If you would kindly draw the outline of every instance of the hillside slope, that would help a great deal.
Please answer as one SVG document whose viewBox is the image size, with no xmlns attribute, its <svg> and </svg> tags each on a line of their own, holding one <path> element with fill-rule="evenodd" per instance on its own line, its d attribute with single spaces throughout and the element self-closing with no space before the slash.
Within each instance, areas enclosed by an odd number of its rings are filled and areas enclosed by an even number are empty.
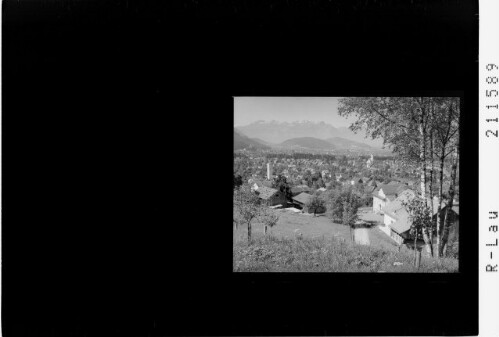
<svg viewBox="0 0 499 337">
<path fill-rule="evenodd" d="M 234 131 L 234 150 L 237 150 L 250 148 L 269 149 L 270 147 L 248 137 L 243 135 L 235 130 Z"/>
<path fill-rule="evenodd" d="M 333 137 L 331 138 L 327 138 L 326 141 L 332 144 L 337 148 L 340 149 L 362 149 L 368 151 L 374 149 L 374 148 L 364 143 L 351 140 L 340 137 Z"/>
</svg>

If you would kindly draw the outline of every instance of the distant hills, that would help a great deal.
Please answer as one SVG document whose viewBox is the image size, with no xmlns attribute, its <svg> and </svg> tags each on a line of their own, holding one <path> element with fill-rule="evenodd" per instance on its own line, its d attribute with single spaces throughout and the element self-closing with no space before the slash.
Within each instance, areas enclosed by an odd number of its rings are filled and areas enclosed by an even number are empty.
<svg viewBox="0 0 499 337">
<path fill-rule="evenodd" d="M 250 148 L 259 149 L 269 149 L 270 147 L 264 143 L 264 141 L 257 139 L 253 139 L 246 136 L 234 130 L 234 150 L 246 149 Z"/>
<path fill-rule="evenodd" d="M 281 143 L 289 139 L 305 137 L 312 137 L 320 139 L 327 139 L 335 137 L 339 137 L 365 144 L 374 148 L 382 149 L 383 141 L 379 139 L 375 140 L 365 138 L 365 133 L 361 132 L 355 133 L 346 127 L 341 127 L 337 128 L 324 122 L 299 121 L 291 122 L 265 121 L 261 120 L 252 123 L 248 125 L 236 127 L 236 129 L 251 138 L 258 138 L 266 142 L 277 144 Z"/>
<path fill-rule="evenodd" d="M 331 150 L 335 148 L 333 144 L 327 141 L 311 137 L 302 137 L 296 138 L 289 139 L 279 144 L 279 146 L 283 147 L 294 148 L 301 148 L 319 150 Z"/>
<path fill-rule="evenodd" d="M 364 143 L 351 140 L 340 137 L 334 137 L 330 138 L 327 138 L 326 141 L 332 144 L 338 149 L 356 149 L 354 148 L 369 150 L 378 150 L 378 148 L 373 147 Z"/>
<path fill-rule="evenodd" d="M 334 137 L 326 139 L 325 140 L 312 137 L 300 137 L 296 138 L 289 139 L 273 147 L 280 147 L 300 149 L 319 150 L 332 150 L 349 151 L 372 152 L 377 152 L 380 150 L 363 143 L 350 140 L 339 137 Z"/>
</svg>

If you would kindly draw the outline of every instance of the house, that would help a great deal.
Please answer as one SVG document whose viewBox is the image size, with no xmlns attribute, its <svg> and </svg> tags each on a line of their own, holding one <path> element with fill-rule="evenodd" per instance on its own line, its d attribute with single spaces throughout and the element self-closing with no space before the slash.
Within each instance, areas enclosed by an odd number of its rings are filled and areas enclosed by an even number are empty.
<svg viewBox="0 0 499 337">
<path fill-rule="evenodd" d="M 399 194 L 395 199 L 384 207 L 382 209 L 384 216 L 384 226 L 378 227 L 400 245 L 404 243 L 405 240 L 409 240 L 411 237 L 409 233 L 411 226 L 411 222 L 409 218 L 409 214 L 403 204 L 410 201 L 416 196 L 415 192 L 409 189 L 406 189 Z"/>
<path fill-rule="evenodd" d="M 308 204 L 311 200 L 313 198 L 312 195 L 311 195 L 307 193 L 303 192 L 293 197 L 292 198 L 294 206 L 300 209 L 306 209 Z"/>
<path fill-rule="evenodd" d="M 286 198 L 285 193 L 282 192 L 276 189 L 263 186 L 260 186 L 256 191 L 259 197 L 265 205 L 270 206 L 281 205 L 285 206 L 287 204 L 286 202 Z"/>
<path fill-rule="evenodd" d="M 453 207 L 449 210 L 449 214 L 451 226 L 448 239 L 449 243 L 459 237 L 459 203 L 454 200 Z M 440 218 L 444 221 L 448 206 L 445 202 L 442 202 L 442 205 L 440 213 Z M 437 219 L 438 205 L 438 200 L 434 199 L 433 211 L 434 213 L 432 219 L 435 223 Z"/>
<path fill-rule="evenodd" d="M 404 205 L 404 203 L 408 202 L 416 196 L 416 192 L 410 189 L 407 189 L 400 193 L 398 197 L 383 208 L 382 211 L 384 214 L 384 226 L 378 227 L 400 245 L 405 243 L 408 240 L 412 240 L 410 233 L 411 223 L 409 215 Z M 449 242 L 455 241 L 458 237 L 459 229 L 459 205 L 457 204 L 452 207 L 449 214 L 452 225 L 449 235 Z M 433 204 L 434 211 L 433 220 L 436 221 L 436 219 L 438 208 L 438 200 L 434 199 Z M 444 204 L 441 212 L 441 216 L 444 217 L 448 207 Z"/>
<path fill-rule="evenodd" d="M 382 213 L 382 209 L 386 206 L 392 201 L 396 199 L 401 192 L 408 189 L 408 186 L 404 184 L 394 184 L 390 185 L 386 184 L 384 185 L 382 184 L 375 188 L 372 193 L 373 197 L 373 213 Z"/>
<path fill-rule="evenodd" d="M 293 201 L 294 207 L 301 209 L 305 212 L 310 213 L 314 213 L 314 208 L 309 208 L 308 205 L 312 199 L 314 197 L 313 196 L 307 193 L 302 193 L 294 197 L 292 197 Z M 317 213 L 323 213 L 325 212 L 325 208 L 321 207 L 322 208 L 317 208 L 315 211 Z"/>
<path fill-rule="evenodd" d="M 364 189 L 365 193 L 370 194 L 372 194 L 376 188 L 376 185 L 372 185 L 366 184 L 364 187 Z"/>
<path fill-rule="evenodd" d="M 306 185 L 299 185 L 291 188 L 292 197 L 293 196 L 295 196 L 299 194 L 304 192 L 309 194 L 311 193 L 311 189 Z"/>
<path fill-rule="evenodd" d="M 267 180 L 266 180 L 250 179 L 249 182 L 250 185 L 252 190 L 255 191 L 262 187 L 266 187 L 271 188 L 272 186 L 272 182 Z"/>
</svg>

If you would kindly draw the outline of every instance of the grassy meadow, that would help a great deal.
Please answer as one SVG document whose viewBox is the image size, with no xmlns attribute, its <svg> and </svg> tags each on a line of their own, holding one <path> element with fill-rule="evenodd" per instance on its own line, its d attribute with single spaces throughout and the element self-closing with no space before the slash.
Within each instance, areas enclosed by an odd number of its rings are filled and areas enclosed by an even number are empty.
<svg viewBox="0 0 499 337">
<path fill-rule="evenodd" d="M 304 271 L 315 272 L 458 272 L 458 260 L 451 258 L 436 259 L 422 255 L 420 269 L 415 268 L 413 264 L 414 255 L 413 251 L 403 247 L 399 250 L 395 242 L 375 226 L 368 230 L 370 245 L 360 245 L 353 243 L 350 228 L 341 224 L 333 223 L 330 219 L 323 215 L 315 217 L 313 215 L 296 213 L 280 210 L 278 224 L 271 229 L 270 233 L 265 236 L 262 224 L 255 222 L 252 226 L 252 243 L 248 246 L 247 237 L 247 226 L 240 226 L 234 230 L 233 239 L 233 270 L 244 272 L 300 272 Z M 361 212 L 360 217 L 371 221 L 376 220 L 376 215 L 366 212 Z"/>
<path fill-rule="evenodd" d="M 413 264 L 414 255 L 412 251 L 406 250 L 387 250 L 381 247 L 357 245 L 350 241 L 335 237 L 305 238 L 298 239 L 284 238 L 279 238 L 273 235 L 255 238 L 251 244 L 242 240 L 234 244 L 233 251 L 233 271 L 238 272 L 398 272 L 430 272 L 445 273 L 458 271 L 458 260 L 450 258 L 437 259 L 426 257 L 422 257 L 419 271 Z"/>
</svg>

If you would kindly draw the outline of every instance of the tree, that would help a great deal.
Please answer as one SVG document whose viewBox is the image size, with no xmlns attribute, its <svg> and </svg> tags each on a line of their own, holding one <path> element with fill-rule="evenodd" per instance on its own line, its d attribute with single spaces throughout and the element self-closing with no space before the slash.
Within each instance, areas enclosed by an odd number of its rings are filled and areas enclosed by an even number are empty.
<svg viewBox="0 0 499 337">
<path fill-rule="evenodd" d="M 358 206 L 356 208 L 354 204 L 347 202 L 346 201 L 343 205 L 343 213 L 342 224 L 350 227 L 350 234 L 353 242 L 354 239 L 352 233 L 352 229 L 354 226 L 358 218 L 357 212 Z"/>
<path fill-rule="evenodd" d="M 338 111 L 341 116 L 357 115 L 357 119 L 349 128 L 355 132 L 363 129 L 372 138 L 382 138 L 385 145 L 389 145 L 394 153 L 399 154 L 403 160 L 419 164 L 420 196 L 425 204 L 427 201 L 427 165 L 428 159 L 432 159 L 433 154 L 432 150 L 433 134 L 439 124 L 445 125 L 454 124 L 457 119 L 452 117 L 451 112 L 447 115 L 440 112 L 447 107 L 453 106 L 456 99 L 450 98 L 426 97 L 355 97 L 341 99 Z M 432 255 L 431 235 L 424 227 L 422 234 L 428 250 Z M 447 129 L 441 131 L 441 136 L 450 134 Z M 447 116 L 446 121 L 441 119 Z"/>
<path fill-rule="evenodd" d="M 351 218 L 358 213 L 356 212 L 360 206 L 360 200 L 357 194 L 355 194 L 352 188 L 348 188 L 344 190 L 332 190 L 327 192 L 323 194 L 323 198 L 327 201 L 325 201 L 326 206 L 329 211 L 329 215 L 333 221 L 338 221 L 346 225 L 351 223 L 346 220 Z M 344 213 L 346 211 L 351 213 L 346 215 Z"/>
<path fill-rule="evenodd" d="M 315 194 L 314 194 L 310 200 L 307 205 L 308 209 L 313 209 L 314 214 L 314 218 L 316 216 L 317 210 L 322 208 L 323 210 L 325 207 L 325 202 L 319 195 Z"/>
<path fill-rule="evenodd" d="M 277 223 L 279 219 L 279 215 L 275 212 L 277 211 L 267 208 L 263 208 L 259 216 L 259 220 L 263 223 L 264 227 L 264 234 L 267 234 L 267 231 L 270 226 L 271 230 Z"/>
<path fill-rule="evenodd" d="M 327 191 L 327 194 L 323 194 L 323 196 L 326 200 L 326 206 L 328 210 L 328 214 L 333 221 L 341 221 L 343 214 L 343 208 L 344 196 L 339 188 L 334 190 Z"/>
<path fill-rule="evenodd" d="M 445 216 L 443 232 L 441 246 L 440 244 L 439 256 L 443 256 L 443 253 L 447 243 L 451 224 L 450 215 L 449 211 L 452 210 L 455 192 L 456 176 L 459 159 L 459 141 L 458 141 L 454 150 L 453 160 L 451 172 L 451 183 L 449 189 L 449 202 L 448 200 Z"/>
<path fill-rule="evenodd" d="M 431 218 L 431 213 L 430 209 L 427 205 L 426 200 L 419 197 L 416 197 L 407 202 L 403 203 L 408 212 L 411 223 L 410 233 L 414 240 L 415 260 L 415 264 L 419 269 L 420 257 L 420 252 L 417 248 L 417 240 L 420 236 L 424 238 L 424 233 L 431 229 L 433 225 Z"/>
<path fill-rule="evenodd" d="M 243 180 L 241 175 L 239 174 L 235 175 L 234 174 L 233 181 L 233 189 L 237 189 L 243 184 Z"/>
<path fill-rule="evenodd" d="M 317 179 L 316 183 L 319 189 L 320 188 L 325 187 L 325 184 L 322 178 L 320 176 L 319 179 Z"/>
<path fill-rule="evenodd" d="M 436 213 L 437 252 L 439 257 L 440 257 L 443 250 L 441 244 L 444 225 L 444 220 L 441 216 L 442 205 L 445 194 L 443 190 L 444 174 L 444 167 L 447 156 L 452 153 L 455 139 L 459 138 L 459 99 L 451 99 L 442 103 L 437 111 L 434 115 L 434 127 L 433 127 L 435 135 L 434 154 L 437 158 L 439 162 L 438 175 L 438 190 L 437 195 L 438 203 Z"/>
<path fill-rule="evenodd" d="M 292 196 L 291 188 L 285 176 L 281 175 L 279 175 L 273 180 L 272 184 L 272 188 L 278 189 L 280 191 L 286 195 L 287 200 L 291 200 Z"/>
<path fill-rule="evenodd" d="M 248 186 L 243 186 L 239 189 L 234 191 L 234 204 L 236 209 L 235 220 L 236 221 L 243 223 L 247 225 L 248 235 L 248 243 L 252 242 L 251 241 L 252 227 L 252 221 L 260 215 L 262 208 L 260 201 L 257 195 L 250 190 Z"/>
</svg>

